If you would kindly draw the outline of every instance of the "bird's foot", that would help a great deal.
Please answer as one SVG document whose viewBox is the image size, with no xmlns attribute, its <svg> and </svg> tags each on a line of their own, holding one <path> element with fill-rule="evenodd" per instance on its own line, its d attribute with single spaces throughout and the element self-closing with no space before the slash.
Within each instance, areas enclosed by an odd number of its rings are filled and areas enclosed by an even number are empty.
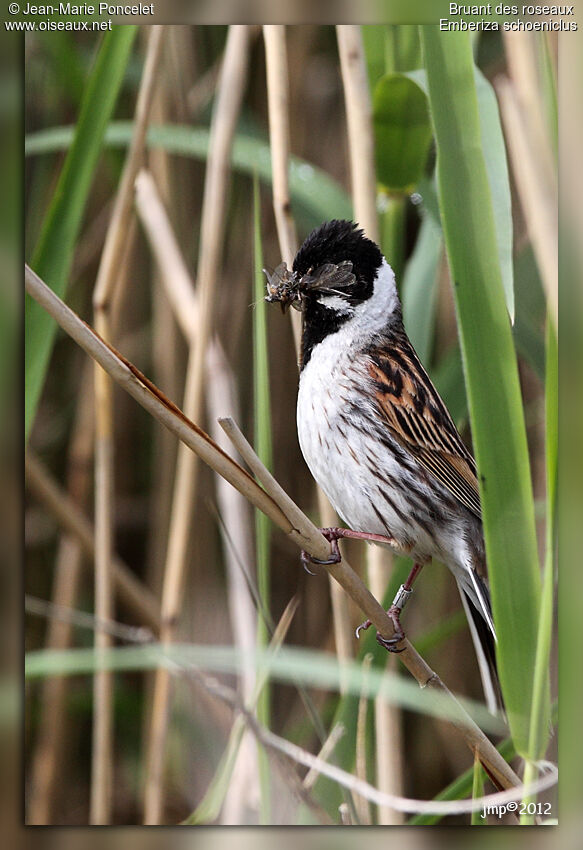
<svg viewBox="0 0 583 850">
<path fill-rule="evenodd" d="M 391 638 L 385 638 L 377 631 L 376 638 L 377 642 L 386 649 L 391 652 L 399 653 L 403 651 L 404 647 L 399 648 L 398 646 L 405 638 L 405 634 L 400 619 L 400 615 L 412 592 L 411 588 L 401 585 L 390 607 L 386 612 L 393 625 L 394 633 Z M 360 632 L 369 628 L 371 624 L 371 620 L 367 619 L 356 628 L 356 637 L 359 638 Z"/>
<path fill-rule="evenodd" d="M 338 540 L 343 538 L 364 540 L 377 543 L 389 545 L 393 547 L 397 545 L 396 541 L 392 538 L 387 536 L 365 532 L 361 532 L 339 527 L 328 527 L 319 529 L 322 534 L 331 544 L 331 553 L 330 558 L 323 560 L 316 558 L 304 550 L 301 553 L 301 560 L 305 570 L 313 575 L 307 564 L 313 564 L 326 566 L 335 564 L 341 562 L 341 555 L 338 545 Z"/>
</svg>

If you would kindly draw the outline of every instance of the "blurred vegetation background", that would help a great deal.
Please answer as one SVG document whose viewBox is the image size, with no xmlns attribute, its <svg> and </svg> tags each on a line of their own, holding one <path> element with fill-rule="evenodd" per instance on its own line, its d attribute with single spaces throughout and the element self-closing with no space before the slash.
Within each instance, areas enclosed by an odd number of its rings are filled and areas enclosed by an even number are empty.
<svg viewBox="0 0 583 850">
<path fill-rule="evenodd" d="M 108 104 L 94 76 L 104 44 L 90 34 L 28 34 L 25 45 L 25 255 L 41 276 L 54 270 L 68 305 L 94 325 L 92 297 L 131 135 L 150 32 L 145 26 L 123 45 L 110 46 Z M 205 370 L 203 410 L 196 423 L 217 436 L 216 414 L 231 414 L 265 460 L 272 453 L 272 471 L 287 493 L 320 525 L 314 487 L 296 439 L 297 362 L 291 324 L 275 308 L 264 312 L 256 279 L 258 246 L 265 266 L 274 268 L 282 259 L 272 202 L 265 47 L 261 27 L 248 27 L 242 93 L 212 307 L 207 339 L 222 352 Z M 436 151 L 423 87 L 404 92 L 399 115 L 389 113 L 397 95 L 388 91 L 387 71 L 414 75 L 423 63 L 417 27 L 362 27 L 377 139 L 378 208 L 382 247 L 397 271 L 408 332 L 468 444 L 471 438 L 456 318 L 433 179 Z M 93 560 L 65 522 L 75 511 L 93 523 L 93 439 L 98 416 L 93 410 L 93 366 L 71 340 L 59 332 L 31 411 L 26 495 L 26 649 L 93 646 L 94 628 L 77 618 L 69 625 L 61 607 L 94 612 Z M 233 576 L 245 566 L 254 585 L 257 560 L 262 559 L 269 614 L 258 619 L 276 624 L 293 597 L 298 601 L 285 640 L 287 645 L 335 653 L 329 583 L 324 574 L 308 575 L 301 567 L 298 550 L 280 533 L 254 521 L 252 510 L 243 504 L 231 515 L 214 474 L 200 463 L 193 498 L 182 505 L 186 523 L 185 564 L 173 641 L 212 646 L 244 645 L 239 617 L 255 628 L 253 607 Z M 321 782 L 313 787 L 313 805 L 300 801 L 289 771 L 256 757 L 256 742 L 245 736 L 232 774 L 221 761 L 233 732 L 233 708 L 217 700 L 194 675 L 173 675 L 162 774 L 158 779 L 158 823 L 179 823 L 211 796 L 203 821 L 226 823 L 339 823 L 338 805 L 343 799 L 353 820 L 396 824 L 409 817 L 362 807 Z M 200 244 L 208 134 L 225 52 L 226 26 L 164 27 L 149 110 L 150 136 L 143 163 L 151 174 L 188 269 L 196 282 L 204 246 Z M 350 161 L 343 83 L 334 26 L 287 26 L 292 213 L 300 242 L 322 220 L 352 216 Z M 177 464 L 177 442 L 118 388 L 113 387 L 113 549 L 145 590 L 145 601 L 162 599 Z M 93 676 L 31 678 L 27 683 L 25 728 L 27 823 L 82 825 L 92 820 Z M 116 267 L 109 328 L 113 344 L 181 407 L 190 348 L 183 325 L 173 309 L 138 202 L 123 233 L 123 261 Z M 546 527 L 545 390 L 547 297 L 513 162 L 509 157 L 512 222 L 510 269 L 515 318 L 512 334 L 518 358 L 541 562 L 548 544 Z M 138 665 L 113 678 L 113 775 L 109 823 L 141 824 L 152 784 L 153 674 Z M 442 565 L 425 569 L 405 618 L 407 634 L 453 692 L 482 701 L 477 664 L 453 578 Z M 337 762 L 375 781 L 375 740 L 372 700 L 368 710 L 368 736 L 357 742 L 359 700 L 346 701 L 336 691 L 273 681 L 259 712 L 271 730 L 315 753 L 338 715 L 347 727 Z M 393 763 L 403 795 L 430 799 L 472 766 L 471 756 L 450 725 L 417 709 L 391 708 Z M 556 154 L 556 39 L 529 39 L 527 48 L 539 86 L 533 95 Z M 484 80 L 517 87 L 511 52 L 516 42 L 485 32 L 471 46 Z M 88 91 L 86 146 L 69 172 L 68 196 L 58 198 L 65 160 Z M 154 627 L 123 594 L 116 595 L 112 619 L 124 625 Z M 360 658 L 368 651 L 381 669 L 388 661 L 369 634 L 350 650 Z M 345 549 L 353 566 L 366 574 L 366 547 L 349 543 Z M 349 605 L 345 622 L 351 631 L 363 617 Z M 228 687 L 242 687 L 239 676 L 216 674 Z M 120 631 L 112 637 L 120 645 L 141 637 Z M 408 566 L 395 562 L 391 588 Z M 213 393 L 226 385 L 231 401 L 217 400 Z M 29 338 L 26 358 L 42 357 Z M 412 171 L 393 177 L 405 160 Z M 390 658 L 391 673 L 406 676 Z M 254 175 L 259 186 L 254 216 Z"/>
</svg>

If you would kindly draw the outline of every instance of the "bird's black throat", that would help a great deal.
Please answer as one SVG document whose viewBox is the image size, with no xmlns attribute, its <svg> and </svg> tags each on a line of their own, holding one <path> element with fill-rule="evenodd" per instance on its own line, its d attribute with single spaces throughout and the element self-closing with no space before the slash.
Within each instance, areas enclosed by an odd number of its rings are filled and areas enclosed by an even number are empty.
<svg viewBox="0 0 583 850">
<path fill-rule="evenodd" d="M 306 299 L 302 307 L 302 327 L 300 371 L 306 366 L 310 359 L 314 348 L 328 336 L 338 331 L 345 322 L 351 318 L 351 313 L 342 313 L 325 307 L 315 299 Z"/>
</svg>

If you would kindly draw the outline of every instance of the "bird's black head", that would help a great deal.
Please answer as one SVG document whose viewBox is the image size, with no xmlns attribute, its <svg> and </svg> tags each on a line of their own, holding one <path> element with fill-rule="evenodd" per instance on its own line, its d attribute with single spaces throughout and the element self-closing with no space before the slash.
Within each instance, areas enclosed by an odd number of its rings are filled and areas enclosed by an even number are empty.
<svg viewBox="0 0 583 850">
<path fill-rule="evenodd" d="M 330 334 L 335 332 L 354 315 L 355 307 L 369 299 L 374 291 L 374 282 L 384 259 L 377 245 L 366 237 L 354 222 L 343 220 L 332 220 L 321 225 L 307 237 L 294 259 L 293 266 L 302 303 L 303 325 L 302 354 L 302 368 L 309 361 L 313 348 Z M 339 272 L 340 283 L 336 284 L 330 267 L 340 265 L 349 270 L 348 274 Z M 321 277 L 323 281 L 321 288 L 317 283 Z"/>
<path fill-rule="evenodd" d="M 332 220 L 323 224 L 310 233 L 297 253 L 293 263 L 293 270 L 300 277 L 307 274 L 317 275 L 319 269 L 328 264 L 337 264 L 348 261 L 352 264 L 352 270 L 355 278 L 352 286 L 344 294 L 351 304 L 356 304 L 368 299 L 372 294 L 375 279 L 383 258 L 378 246 L 364 235 L 363 231 L 354 222 L 345 220 Z"/>
</svg>

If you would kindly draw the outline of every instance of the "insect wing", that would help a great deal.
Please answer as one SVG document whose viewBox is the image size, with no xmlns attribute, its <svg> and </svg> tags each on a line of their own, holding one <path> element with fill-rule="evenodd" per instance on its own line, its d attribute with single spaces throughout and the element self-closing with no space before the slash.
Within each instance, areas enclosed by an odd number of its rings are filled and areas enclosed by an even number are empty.
<svg viewBox="0 0 583 850">
<path fill-rule="evenodd" d="M 338 264 L 327 263 L 323 265 L 312 274 L 304 275 L 301 281 L 301 286 L 307 290 L 314 290 L 326 292 L 332 292 L 344 289 L 354 285 L 356 278 L 352 271 L 352 261 L 343 261 Z"/>
</svg>

